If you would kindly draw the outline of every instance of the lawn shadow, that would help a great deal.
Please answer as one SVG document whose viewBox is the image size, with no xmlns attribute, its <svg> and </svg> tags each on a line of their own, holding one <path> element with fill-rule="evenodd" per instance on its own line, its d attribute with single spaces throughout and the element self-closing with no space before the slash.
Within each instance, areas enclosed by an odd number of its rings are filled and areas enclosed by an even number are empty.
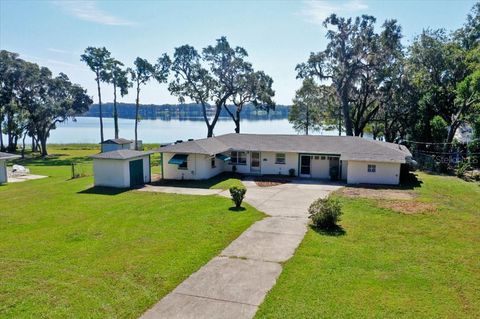
<svg viewBox="0 0 480 319">
<path fill-rule="evenodd" d="M 247 209 L 244 207 L 237 207 L 239 208 L 235 207 L 230 207 L 229 209 L 230 211 L 239 212 L 244 211 Z"/>
<path fill-rule="evenodd" d="M 81 194 L 85 194 L 106 195 L 110 196 L 114 195 L 118 195 L 131 190 L 132 189 L 127 188 L 123 188 L 103 187 L 95 186 L 78 192 L 76 193 Z"/>
<path fill-rule="evenodd" d="M 310 228 L 317 233 L 321 235 L 328 236 L 336 237 L 343 236 L 347 233 L 346 232 L 342 226 L 336 225 L 333 227 L 326 229 L 321 228 L 310 225 Z"/>
<path fill-rule="evenodd" d="M 224 172 L 211 178 L 206 180 L 158 180 L 151 183 L 149 185 L 158 186 L 178 187 L 187 188 L 194 188 L 209 189 L 213 186 L 220 183 L 232 178 L 236 178 L 241 179 L 242 175 L 229 172 Z"/>
<path fill-rule="evenodd" d="M 28 165 L 43 166 L 68 166 L 72 164 L 84 164 L 92 160 L 87 156 L 83 156 L 71 157 L 64 159 L 60 157 L 68 154 L 52 154 L 44 158 L 42 157 L 35 157 L 20 159 L 14 162 L 24 166 Z"/>
<path fill-rule="evenodd" d="M 423 181 L 419 180 L 417 176 L 414 173 L 410 172 L 409 175 L 404 178 L 399 185 L 372 184 L 349 184 L 348 187 L 351 188 L 374 189 L 383 190 L 412 190 L 416 188 L 422 187 Z"/>
</svg>

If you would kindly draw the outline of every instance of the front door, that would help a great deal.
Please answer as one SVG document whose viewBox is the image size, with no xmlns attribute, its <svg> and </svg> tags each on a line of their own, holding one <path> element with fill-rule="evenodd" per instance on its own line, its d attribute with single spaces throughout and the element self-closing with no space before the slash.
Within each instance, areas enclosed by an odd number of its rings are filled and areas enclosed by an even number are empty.
<svg viewBox="0 0 480 319">
<path fill-rule="evenodd" d="M 144 160 L 140 159 L 138 160 L 130 161 L 129 163 L 130 177 L 130 187 L 134 187 L 136 186 L 143 185 L 144 184 L 143 171 L 143 161 Z"/>
<path fill-rule="evenodd" d="M 301 155 L 300 159 L 301 163 L 300 168 L 300 176 L 305 177 L 310 177 L 311 175 L 311 156 L 307 155 Z"/>
<path fill-rule="evenodd" d="M 260 152 L 251 152 L 251 163 L 250 168 L 251 172 L 256 172 L 256 173 L 260 172 L 261 167 Z"/>
</svg>

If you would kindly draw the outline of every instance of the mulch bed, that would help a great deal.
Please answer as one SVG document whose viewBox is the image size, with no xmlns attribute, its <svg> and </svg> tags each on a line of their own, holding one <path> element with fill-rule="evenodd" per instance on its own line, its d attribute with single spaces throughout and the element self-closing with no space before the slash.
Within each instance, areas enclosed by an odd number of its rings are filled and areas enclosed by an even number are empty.
<svg viewBox="0 0 480 319">
<path fill-rule="evenodd" d="M 276 186 L 284 184 L 289 183 L 292 181 L 288 179 L 278 178 L 258 178 L 253 180 L 255 182 L 257 186 L 262 187 L 269 187 Z"/>
</svg>

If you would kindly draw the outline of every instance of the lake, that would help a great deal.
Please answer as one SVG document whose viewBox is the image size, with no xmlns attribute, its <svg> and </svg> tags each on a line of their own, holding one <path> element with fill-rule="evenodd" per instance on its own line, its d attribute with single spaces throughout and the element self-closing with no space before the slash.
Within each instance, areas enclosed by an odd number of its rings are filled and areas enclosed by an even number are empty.
<svg viewBox="0 0 480 319">
<path fill-rule="evenodd" d="M 167 143 L 181 140 L 205 138 L 207 133 L 206 126 L 203 120 L 194 121 L 192 120 L 172 120 L 146 119 L 139 122 L 138 133 L 138 138 L 145 143 Z M 77 117 L 75 121 L 69 121 L 58 125 L 57 129 L 52 131 L 48 143 L 98 143 L 100 138 L 99 129 L 99 119 L 92 117 Z M 273 120 L 241 120 L 241 133 L 276 134 L 297 134 L 287 119 L 277 119 Z M 135 121 L 132 119 L 119 119 L 119 125 L 120 137 L 130 139 L 134 139 L 134 129 Z M 214 131 L 215 135 L 219 135 L 234 132 L 234 123 L 229 119 L 219 119 Z M 104 133 L 105 139 L 114 138 L 114 129 L 113 118 L 104 118 Z M 335 131 L 322 131 L 315 134 L 334 135 L 339 134 Z"/>
<path fill-rule="evenodd" d="M 190 138 L 196 139 L 205 138 L 207 133 L 206 126 L 203 120 L 178 120 L 144 119 L 139 122 L 138 132 L 139 138 L 144 143 L 169 143 L 178 140 L 186 140 Z M 98 143 L 100 139 L 99 126 L 99 119 L 94 117 L 77 117 L 75 121 L 70 120 L 66 122 L 59 124 L 55 130 L 52 130 L 48 143 Z M 246 120 L 241 120 L 241 132 L 246 133 L 269 134 L 297 134 L 287 119 L 255 120 Z M 130 139 L 134 139 L 134 129 L 135 121 L 132 119 L 119 119 L 119 125 L 120 137 Z M 214 131 L 215 135 L 220 135 L 234 132 L 234 125 L 232 120 L 221 117 L 218 121 Z M 105 139 L 114 138 L 114 129 L 113 118 L 103 118 Z M 312 133 L 318 135 L 338 135 L 338 131 L 321 130 L 323 131 Z M 27 145 L 30 140 L 27 137 Z M 6 140 L 6 136 L 4 136 L 4 143 Z"/>
</svg>

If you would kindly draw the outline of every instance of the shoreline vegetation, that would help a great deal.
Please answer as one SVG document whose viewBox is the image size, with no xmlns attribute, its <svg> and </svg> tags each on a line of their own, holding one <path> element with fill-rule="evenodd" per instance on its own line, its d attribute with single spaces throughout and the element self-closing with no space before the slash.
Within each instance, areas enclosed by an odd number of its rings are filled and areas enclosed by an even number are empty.
<svg viewBox="0 0 480 319">
<path fill-rule="evenodd" d="M 141 104 L 139 110 L 139 117 L 143 119 L 153 119 L 170 120 L 174 119 L 183 120 L 194 120 L 203 121 L 203 116 L 201 104 L 189 103 L 191 104 Z M 254 105 L 250 104 L 243 107 L 242 114 L 242 119 L 253 120 L 288 119 L 291 106 L 287 105 L 276 105 L 274 109 L 264 110 L 257 108 Z M 117 102 L 117 113 L 119 118 L 130 119 L 135 119 L 136 107 L 134 103 L 121 103 Z M 102 103 L 102 116 L 108 118 L 114 118 L 114 102 Z M 92 104 L 88 111 L 82 114 L 83 117 L 99 117 L 99 104 Z M 221 110 L 219 118 L 226 119 L 231 119 L 225 108 Z M 209 116 L 215 113 L 214 107 L 206 110 Z"/>
</svg>

